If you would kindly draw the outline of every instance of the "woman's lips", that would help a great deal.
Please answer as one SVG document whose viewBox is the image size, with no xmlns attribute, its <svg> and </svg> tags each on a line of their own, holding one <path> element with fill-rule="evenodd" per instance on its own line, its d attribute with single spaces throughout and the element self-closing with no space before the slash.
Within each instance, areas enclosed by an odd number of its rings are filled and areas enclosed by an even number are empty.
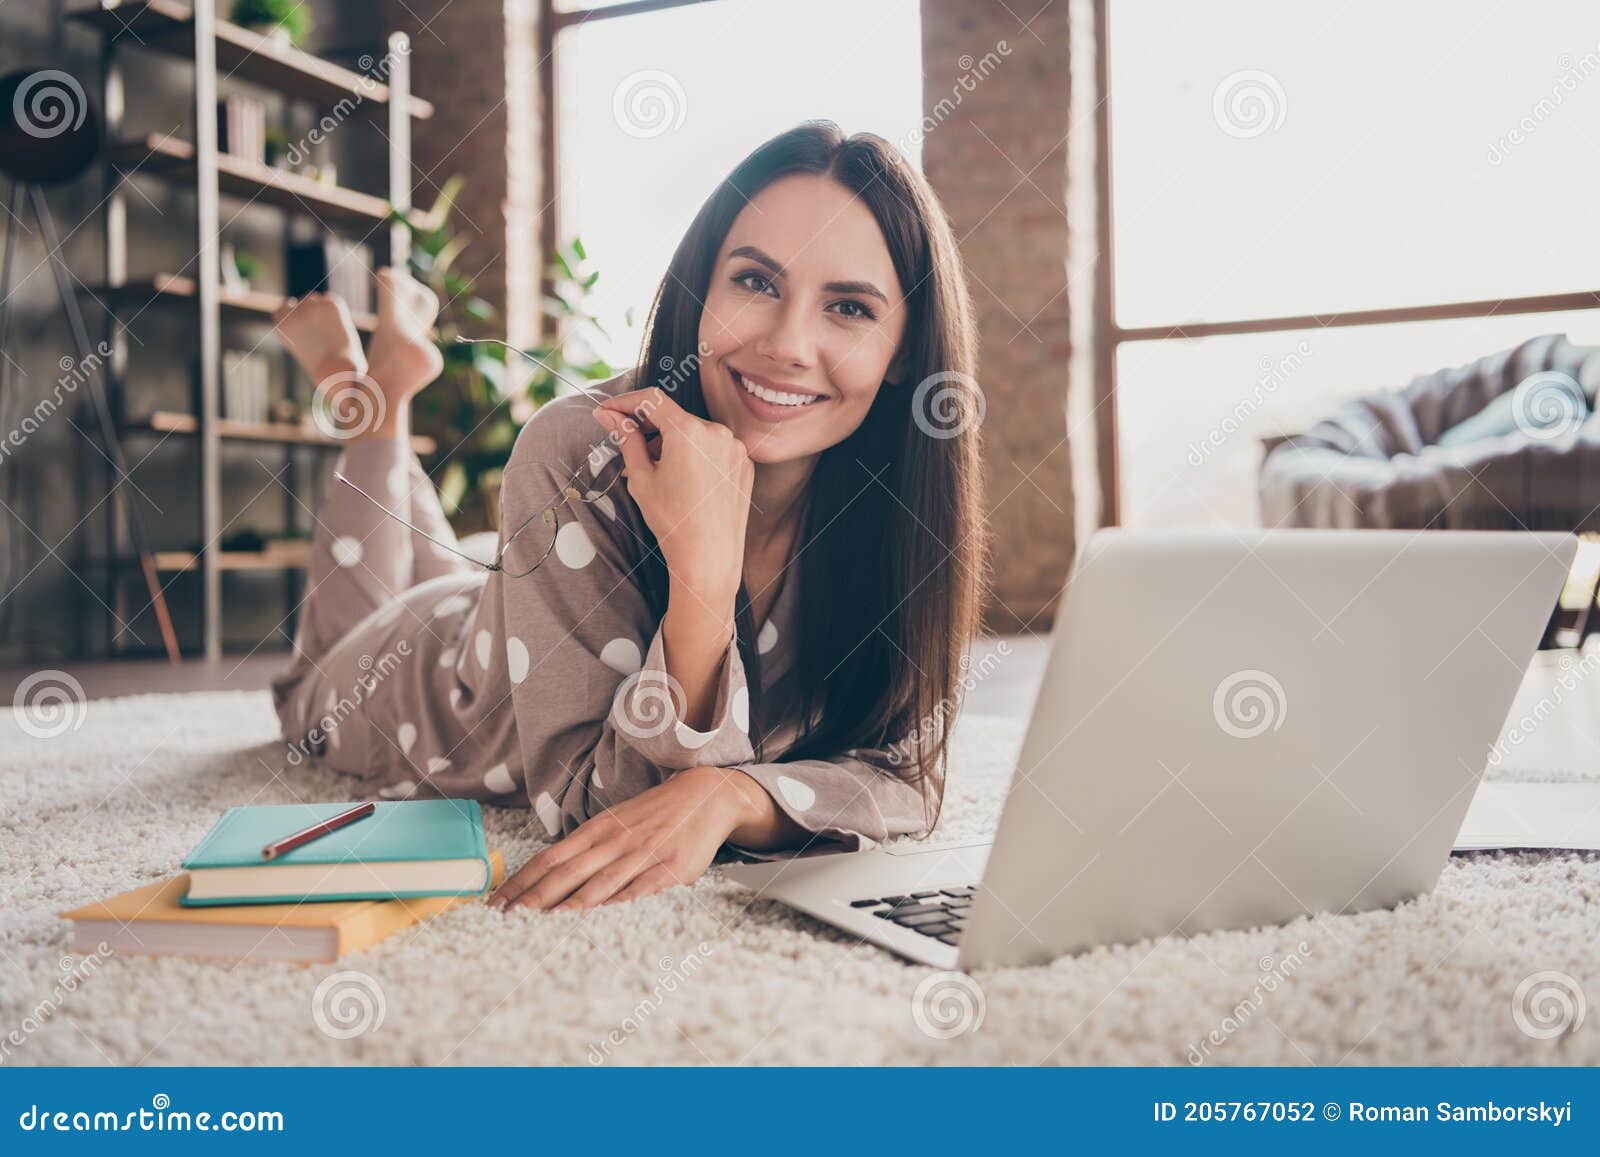
<svg viewBox="0 0 1600 1157">
<path fill-rule="evenodd" d="M 759 420 L 770 423 L 791 420 L 827 404 L 831 399 L 822 395 L 816 396 L 815 400 L 806 403 L 788 405 L 771 402 L 754 394 L 748 387 L 744 376 L 729 366 L 729 372 L 738 395 L 748 411 Z"/>
</svg>

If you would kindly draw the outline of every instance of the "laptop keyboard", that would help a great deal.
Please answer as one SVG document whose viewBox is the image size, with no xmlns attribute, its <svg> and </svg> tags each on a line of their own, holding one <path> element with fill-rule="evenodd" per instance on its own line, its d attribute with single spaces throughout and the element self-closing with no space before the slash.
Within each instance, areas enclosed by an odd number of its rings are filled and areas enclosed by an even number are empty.
<svg viewBox="0 0 1600 1157">
<path fill-rule="evenodd" d="M 949 945 L 958 944 L 976 887 L 967 885 L 850 901 L 850 907 L 860 909 L 871 909 L 874 915 Z"/>
</svg>

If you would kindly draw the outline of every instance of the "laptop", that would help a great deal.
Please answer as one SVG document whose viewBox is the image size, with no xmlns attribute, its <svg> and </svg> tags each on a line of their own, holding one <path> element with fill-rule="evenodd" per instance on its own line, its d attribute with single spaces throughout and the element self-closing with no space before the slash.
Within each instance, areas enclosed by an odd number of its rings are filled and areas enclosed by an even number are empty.
<svg viewBox="0 0 1600 1157">
<path fill-rule="evenodd" d="M 1577 544 L 1570 535 L 1503 532 L 1294 530 L 1239 532 L 1101 531 L 1083 548 L 1056 619 L 1042 682 L 993 840 L 934 845 L 912 841 L 867 851 L 728 867 L 725 877 L 918 962 L 954 969 L 1034 964 L 1099 945 L 1283 923 L 1301 914 L 1354 912 L 1392 906 L 1434 887 L 1571 565 Z"/>
</svg>

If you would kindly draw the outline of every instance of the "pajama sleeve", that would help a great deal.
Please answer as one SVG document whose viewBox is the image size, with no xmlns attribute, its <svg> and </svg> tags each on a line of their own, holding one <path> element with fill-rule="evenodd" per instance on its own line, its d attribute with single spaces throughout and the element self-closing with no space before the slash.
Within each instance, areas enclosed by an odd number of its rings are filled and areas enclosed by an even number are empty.
<svg viewBox="0 0 1600 1157">
<path fill-rule="evenodd" d="M 591 816 L 663 782 L 674 771 L 698 765 L 725 765 L 751 758 L 748 694 L 736 646 L 729 641 L 710 731 L 695 731 L 679 718 L 666 671 L 659 625 L 640 584 L 647 530 L 621 479 L 608 486 L 621 465 L 592 414 L 593 404 L 582 397 L 551 402 L 524 428 L 503 475 L 501 523 L 506 570 L 491 575 L 487 599 L 497 600 L 504 646 L 527 795 L 550 835 L 568 833 Z M 538 528 L 514 534 L 564 492 L 576 465 L 581 496 L 561 501 L 553 540 Z M 515 575 L 536 554 L 544 558 L 530 575 Z"/>
<path fill-rule="evenodd" d="M 730 844 L 740 854 L 753 859 L 770 860 L 794 856 L 867 850 L 888 837 L 926 831 L 931 817 L 921 787 L 900 777 L 888 763 L 885 751 L 852 750 L 828 760 L 817 759 L 737 764 L 737 768 L 754 778 L 772 798 L 782 814 L 812 835 L 801 848 L 777 852 L 762 852 Z"/>
</svg>

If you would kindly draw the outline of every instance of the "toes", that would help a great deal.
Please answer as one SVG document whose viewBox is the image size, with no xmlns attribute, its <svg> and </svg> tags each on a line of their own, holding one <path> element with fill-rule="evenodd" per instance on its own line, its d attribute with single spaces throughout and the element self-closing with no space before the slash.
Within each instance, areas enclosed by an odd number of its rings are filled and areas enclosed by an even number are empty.
<svg viewBox="0 0 1600 1157">
<path fill-rule="evenodd" d="M 404 299 L 405 305 L 411 310 L 420 312 L 431 309 L 436 313 L 438 306 L 438 298 L 426 284 L 416 279 L 405 269 L 395 266 L 386 266 L 377 271 L 376 278 L 381 288 Z"/>
</svg>

